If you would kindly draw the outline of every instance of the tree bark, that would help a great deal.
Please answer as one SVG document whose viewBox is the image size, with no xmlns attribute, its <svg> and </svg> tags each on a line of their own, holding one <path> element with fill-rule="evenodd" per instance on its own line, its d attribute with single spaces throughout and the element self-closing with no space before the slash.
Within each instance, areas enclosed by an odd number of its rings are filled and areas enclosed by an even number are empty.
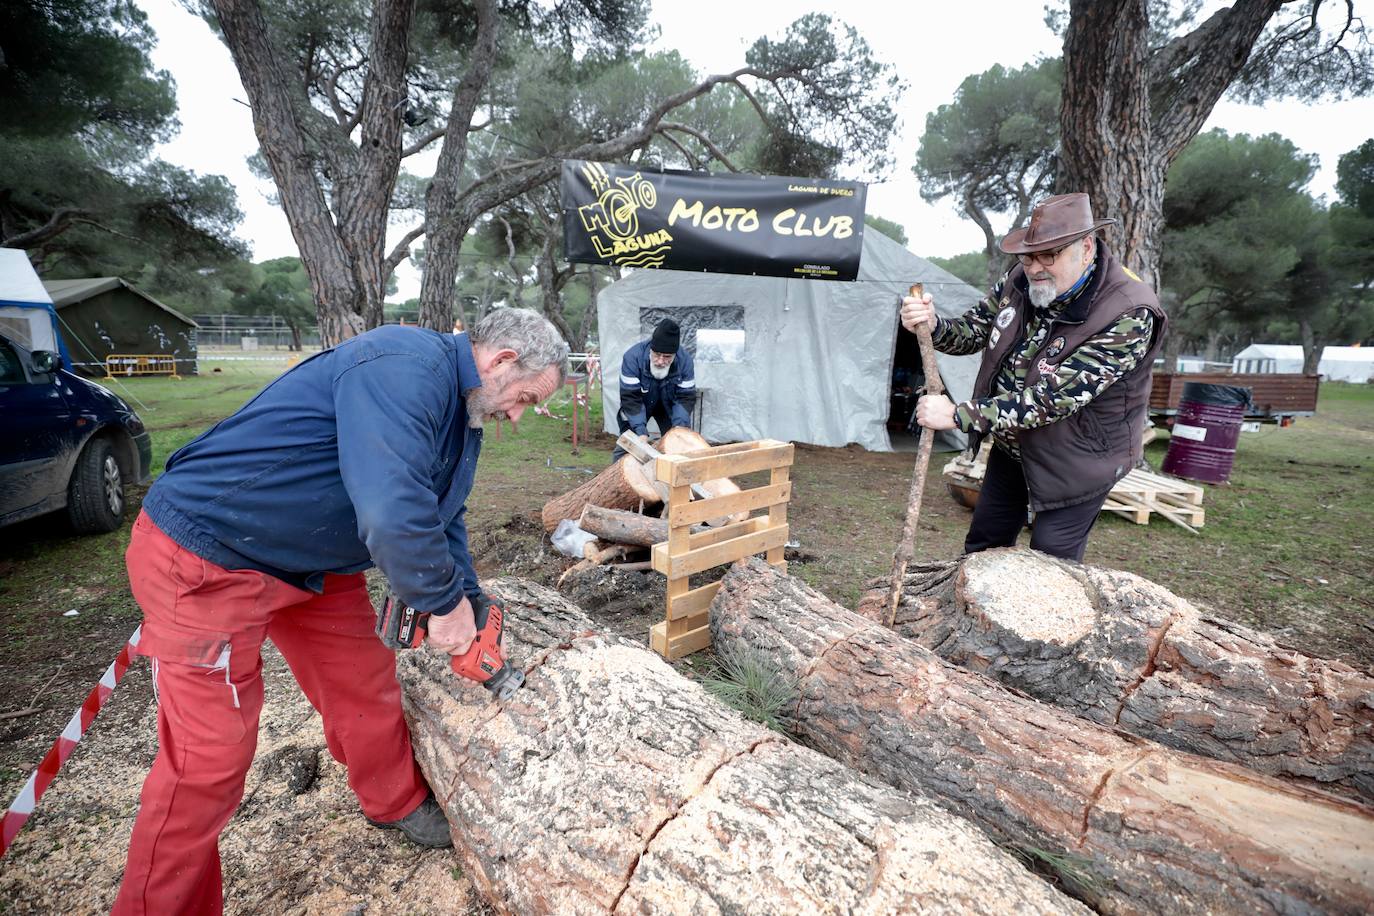
<svg viewBox="0 0 1374 916">
<path fill-rule="evenodd" d="M 1007 690 L 985 677 L 948 664 L 921 646 L 834 604 L 799 581 L 753 559 L 734 565 L 710 609 L 716 651 L 753 650 L 797 682 L 799 696 L 787 720 L 806 744 L 901 788 L 932 798 L 974 820 L 1001 843 L 1032 851 L 1077 894 L 1103 912 L 1368 912 L 1374 905 L 1374 815 L 1358 804 L 1254 774 L 1243 768 L 1187 755 L 1091 723 Z"/>
<path fill-rule="evenodd" d="M 1132 574 L 1067 563 L 1027 549 L 988 551 L 916 571 L 906 578 L 896 630 L 948 660 L 1107 727 L 1117 727 L 1178 749 L 1244 765 L 1266 774 L 1314 780 L 1374 798 L 1374 677 L 1338 662 L 1316 658 L 1276 644 L 1270 637 L 1231 622 L 1207 616 L 1162 587 Z M 871 589 L 864 603 L 878 600 L 881 586 Z"/>
<path fill-rule="evenodd" d="M 663 498 L 656 489 L 650 474 L 632 456 L 626 455 L 593 478 L 576 488 L 546 502 L 542 511 L 542 520 L 546 531 L 552 532 L 563 519 L 578 519 L 587 505 L 594 505 L 612 509 L 629 509 L 638 507 L 642 501 L 646 504 L 658 504 Z"/>
<path fill-rule="evenodd" d="M 449 819 L 458 859 L 485 898 L 501 912 L 562 914 L 692 912 L 857 913 L 928 911 L 953 913 L 1084 912 L 1083 908 L 1028 872 L 971 826 L 929 802 L 896 792 L 738 716 L 639 644 L 586 633 L 592 622 L 552 590 L 504 578 L 487 585 L 506 610 L 515 661 L 528 671 L 525 685 L 513 699 L 498 705 L 481 687 L 456 680 L 443 656 L 425 649 L 402 654 L 397 671 L 416 756 Z"/>
</svg>

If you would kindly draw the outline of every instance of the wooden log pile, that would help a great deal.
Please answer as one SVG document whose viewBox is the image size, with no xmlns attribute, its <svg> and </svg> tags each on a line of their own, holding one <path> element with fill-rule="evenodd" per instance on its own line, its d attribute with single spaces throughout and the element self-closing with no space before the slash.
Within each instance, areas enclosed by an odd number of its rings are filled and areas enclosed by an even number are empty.
<svg viewBox="0 0 1374 916">
<path fill-rule="evenodd" d="M 648 568 L 648 547 L 668 541 L 669 525 L 659 514 L 668 498 L 668 487 L 656 480 L 653 461 L 631 452 L 596 476 L 574 489 L 549 500 L 542 509 L 541 517 L 545 530 L 552 533 L 564 519 L 574 520 L 582 530 L 596 536 L 596 540 L 587 544 L 582 557 L 562 574 L 559 585 L 596 567 L 611 564 L 638 570 Z M 710 447 L 701 435 L 688 428 L 673 428 L 651 447 L 655 452 L 667 455 L 688 453 Z M 729 478 L 701 482 L 698 487 L 702 496 L 721 496 L 739 492 L 740 488 Z M 741 520 L 749 513 L 707 520 L 705 524 L 718 526 Z M 699 524 L 692 531 L 704 530 Z"/>
<path fill-rule="evenodd" d="M 1337 661 L 1312 657 L 1241 625 L 1205 614 L 1159 585 L 1132 574 L 1069 563 L 1024 548 L 982 552 L 955 561 L 911 570 L 905 580 L 895 629 L 946 660 L 975 671 L 1097 723 L 1120 728 L 1175 748 L 1242 764 L 1263 773 L 1303 779 L 1374 799 L 1374 677 Z M 885 581 L 864 596 L 865 610 L 884 597 Z"/>
<path fill-rule="evenodd" d="M 487 900 L 501 912 L 574 914 L 660 912 L 883 913 L 914 911 L 960 913 L 1087 913 L 1083 907 L 1022 867 L 972 826 L 928 801 L 904 794 L 738 717 L 641 645 L 589 633 L 589 618 L 548 589 L 511 579 L 486 584 L 505 608 L 516 660 L 528 671 L 526 685 L 509 701 L 498 704 L 481 687 L 457 680 L 444 657 L 425 649 L 403 653 L 397 669 L 417 757 L 450 821 L 456 854 Z"/>
<path fill-rule="evenodd" d="M 789 721 L 806 744 L 900 788 L 924 795 L 973 820 L 1003 845 L 1032 852 L 1076 894 L 1107 913 L 1294 912 L 1366 913 L 1374 910 L 1374 815 L 1358 803 L 1264 776 L 1242 767 L 1190 755 L 1097 724 L 1008 690 L 992 680 L 949 663 L 917 643 L 829 601 L 800 582 L 755 559 L 731 568 L 710 610 L 717 651 L 747 648 L 761 654 L 798 683 L 799 697 Z M 1023 592 L 1035 586 L 1023 576 L 1016 582 Z"/>
</svg>

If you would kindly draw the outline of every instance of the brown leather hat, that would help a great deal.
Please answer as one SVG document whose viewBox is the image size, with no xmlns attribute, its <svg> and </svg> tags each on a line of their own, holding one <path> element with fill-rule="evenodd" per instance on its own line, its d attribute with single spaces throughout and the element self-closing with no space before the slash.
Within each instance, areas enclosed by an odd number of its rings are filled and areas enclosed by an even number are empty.
<svg viewBox="0 0 1374 916">
<path fill-rule="evenodd" d="M 1033 209 L 1028 227 L 1011 230 L 1002 240 L 999 247 L 1007 254 L 1025 254 L 1057 248 L 1083 237 L 1104 226 L 1115 223 L 1115 219 L 1107 218 L 1094 220 L 1088 195 L 1083 192 L 1048 197 Z"/>
</svg>

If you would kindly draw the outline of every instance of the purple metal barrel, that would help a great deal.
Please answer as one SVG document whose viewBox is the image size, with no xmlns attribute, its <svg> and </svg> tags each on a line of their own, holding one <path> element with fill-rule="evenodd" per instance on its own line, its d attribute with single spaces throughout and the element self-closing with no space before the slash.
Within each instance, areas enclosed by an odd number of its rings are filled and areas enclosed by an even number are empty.
<svg viewBox="0 0 1374 916">
<path fill-rule="evenodd" d="M 1251 388 L 1190 382 L 1184 385 L 1162 469 L 1167 474 L 1212 483 L 1223 483 L 1229 479 L 1245 410 L 1251 401 Z"/>
</svg>

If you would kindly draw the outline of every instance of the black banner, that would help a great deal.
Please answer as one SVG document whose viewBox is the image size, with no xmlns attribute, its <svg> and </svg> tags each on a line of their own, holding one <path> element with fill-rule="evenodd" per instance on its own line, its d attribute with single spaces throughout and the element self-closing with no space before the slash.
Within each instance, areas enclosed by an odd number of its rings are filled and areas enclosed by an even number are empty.
<svg viewBox="0 0 1374 916">
<path fill-rule="evenodd" d="M 571 262 L 830 280 L 855 280 L 860 260 L 866 185 L 857 182 L 648 170 L 576 160 L 563 160 L 561 181 L 565 256 Z"/>
</svg>

